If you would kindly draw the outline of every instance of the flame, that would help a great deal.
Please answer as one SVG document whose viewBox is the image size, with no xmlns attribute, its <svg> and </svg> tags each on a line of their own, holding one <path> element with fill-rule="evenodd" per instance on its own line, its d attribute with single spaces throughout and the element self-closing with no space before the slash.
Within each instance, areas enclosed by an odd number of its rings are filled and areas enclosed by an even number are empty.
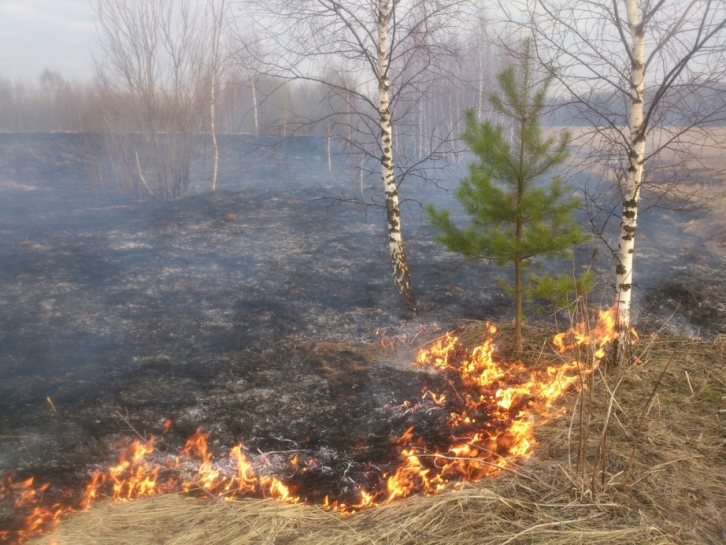
<svg viewBox="0 0 726 545">
<path fill-rule="evenodd" d="M 66 514 L 73 512 L 72 508 L 59 502 L 45 503 L 45 494 L 51 486 L 47 483 L 35 488 L 33 478 L 16 483 L 10 478 L 6 478 L 0 485 L 0 499 L 9 494 L 14 500 L 13 509 L 24 513 L 24 517 L 20 526 L 14 529 L 0 531 L 0 542 L 19 543 L 29 538 L 45 531 Z"/>
<path fill-rule="evenodd" d="M 587 387 L 583 377 L 597 367 L 608 343 L 617 338 L 615 310 L 600 311 L 595 327 L 582 323 L 554 337 L 551 343 L 562 360 L 540 369 L 529 369 L 521 363 L 499 362 L 495 349 L 497 329 L 487 324 L 487 338 L 472 351 L 467 351 L 454 334 L 448 333 L 419 353 L 412 365 L 420 367 L 433 367 L 451 383 L 451 391 L 437 392 L 426 390 L 418 403 L 405 402 L 399 409 L 409 411 L 434 409 L 446 411 L 449 440 L 445 448 L 428 445 L 412 426 L 395 441 L 398 463 L 390 473 L 380 473 L 379 484 L 367 490 L 358 484 L 355 501 L 346 502 L 325 497 L 321 505 L 343 515 L 386 504 L 415 493 L 436 494 L 453 482 L 479 480 L 496 474 L 512 460 L 528 458 L 537 443 L 534 434 L 536 425 L 564 411 L 554 406 L 568 389 Z M 94 471 L 81 495 L 57 489 L 48 484 L 36 486 L 33 478 L 18 483 L 9 478 L 0 479 L 0 498 L 11 497 L 12 512 L 20 522 L 15 529 L 0 531 L 0 542 L 18 543 L 49 530 L 57 520 L 69 513 L 89 508 L 94 501 L 101 499 L 124 501 L 176 491 L 216 496 L 227 500 L 247 495 L 270 497 L 286 503 L 298 503 L 308 501 L 291 485 L 274 476 L 259 473 L 264 456 L 253 457 L 245 453 L 243 445 L 234 446 L 226 457 L 216 461 L 209 447 L 209 434 L 197 429 L 177 456 L 157 452 L 155 438 L 137 439 L 123 448 L 117 464 L 107 469 Z M 291 472 L 306 472 L 317 463 L 297 453 L 288 461 Z M 169 431 L 172 421 L 166 421 L 162 435 Z"/>
</svg>

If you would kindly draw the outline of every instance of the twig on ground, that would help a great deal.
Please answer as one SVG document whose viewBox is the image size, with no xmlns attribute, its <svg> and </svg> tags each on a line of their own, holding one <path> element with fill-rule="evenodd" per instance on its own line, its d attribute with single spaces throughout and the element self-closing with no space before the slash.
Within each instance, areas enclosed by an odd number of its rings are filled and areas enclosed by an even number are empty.
<svg viewBox="0 0 726 545">
<path fill-rule="evenodd" d="M 498 457 L 508 464 L 512 466 L 517 470 L 516 474 L 521 474 L 521 475 L 544 484 L 543 482 L 535 477 L 529 472 L 520 466 L 503 456 L 497 453 L 472 443 L 466 443 L 470 446 L 477 449 Z"/>
<path fill-rule="evenodd" d="M 695 393 L 691 384 L 690 378 L 688 372 L 689 371 L 684 371 L 685 375 L 689 388 L 692 397 L 695 396 Z"/>
<path fill-rule="evenodd" d="M 465 457 L 449 456 L 438 454 L 416 454 L 417 457 L 429 457 L 438 458 L 455 461 L 461 460 L 478 462 L 486 465 L 507 471 L 516 475 L 520 475 L 535 482 L 539 482 L 538 480 L 525 474 L 498 464 L 477 458 Z"/>
<path fill-rule="evenodd" d="M 109 278 L 104 281 L 108 282 L 117 278 L 127 275 L 140 269 L 142 267 L 136 267 L 136 268 L 126 271 L 114 276 Z"/>
</svg>

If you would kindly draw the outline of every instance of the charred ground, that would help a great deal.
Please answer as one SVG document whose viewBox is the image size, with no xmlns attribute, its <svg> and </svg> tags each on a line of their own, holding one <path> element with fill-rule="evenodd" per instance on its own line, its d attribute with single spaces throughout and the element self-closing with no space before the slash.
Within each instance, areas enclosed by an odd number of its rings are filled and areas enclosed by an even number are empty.
<svg viewBox="0 0 726 545">
<path fill-rule="evenodd" d="M 407 399 L 417 399 L 441 378 L 396 367 L 385 353 L 368 359 L 349 346 L 371 351 L 378 327 L 392 335 L 453 328 L 461 319 L 509 319 L 509 303 L 495 283 L 506 275 L 487 264 L 471 265 L 438 247 L 412 207 L 406 213 L 413 237 L 406 246 L 422 312 L 415 318 L 401 312 L 393 293 L 380 213 L 374 209 L 330 206 L 329 192 L 346 190 L 324 167 L 313 148 L 272 169 L 266 162 L 249 173 L 235 166 L 229 149 L 227 178 L 217 195 L 194 195 L 172 202 L 137 202 L 111 194 L 92 191 L 87 182 L 87 138 L 79 135 L 0 135 L 3 176 L 0 187 L 0 471 L 75 487 L 93 465 L 111 462 L 117 442 L 130 434 L 118 415 L 124 415 L 140 433 L 160 433 L 167 419 L 174 421 L 163 447 L 174 451 L 199 427 L 211 433 L 212 446 L 220 452 L 241 441 L 250 449 L 315 451 L 340 473 L 351 463 L 386 462 L 391 457 L 391 439 L 411 425 L 436 431 L 444 415 L 434 410 L 425 424 L 393 409 Z M 720 258 L 701 247 L 696 239 L 646 220 L 642 237 L 641 286 L 652 286 L 648 318 L 653 325 L 675 307 L 693 306 L 691 328 L 707 334 L 723 331 L 726 297 Z M 678 276 L 695 255 L 699 257 L 696 279 L 680 280 Z M 611 267 L 605 259 L 595 265 L 606 279 Z"/>
</svg>

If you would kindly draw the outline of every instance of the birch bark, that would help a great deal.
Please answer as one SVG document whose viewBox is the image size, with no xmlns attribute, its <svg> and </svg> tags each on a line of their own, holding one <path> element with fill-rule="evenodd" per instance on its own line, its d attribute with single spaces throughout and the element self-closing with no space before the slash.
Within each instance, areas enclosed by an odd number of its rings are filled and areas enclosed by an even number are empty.
<svg viewBox="0 0 726 545">
<path fill-rule="evenodd" d="M 389 46 L 389 38 L 388 34 L 391 15 L 390 0 L 378 0 L 379 13 L 378 22 L 378 67 L 379 73 L 378 82 L 381 155 L 381 171 L 386 198 L 386 216 L 388 231 L 388 243 L 393 267 L 394 281 L 395 286 L 405 305 L 409 310 L 416 311 L 416 300 L 410 283 L 410 274 L 405 256 L 401 232 L 401 223 L 399 201 L 393 166 L 393 134 L 390 109 Z"/>
<path fill-rule="evenodd" d="M 575 116 L 592 127 L 582 135 L 583 140 L 595 143 L 584 159 L 600 165 L 606 160 L 619 181 L 621 177 L 621 146 L 625 153 L 618 247 L 612 248 L 605 236 L 609 218 L 600 223 L 595 216 L 604 210 L 590 196 L 586 199 L 594 211 L 588 218 L 598 236 L 607 242 L 616 259 L 616 290 L 614 301 L 619 338 L 609 356 L 613 363 L 622 362 L 630 342 L 634 277 L 634 254 L 640 202 L 645 186 L 645 164 L 648 160 L 648 189 L 654 197 L 653 203 L 657 208 L 672 195 L 693 199 L 691 189 L 682 190 L 679 186 L 691 187 L 693 172 L 688 169 L 689 164 L 704 165 L 701 143 L 719 139 L 711 131 L 725 111 L 723 101 L 714 99 L 711 89 L 722 88 L 726 79 L 723 58 L 726 47 L 726 15 L 723 2 L 691 0 L 599 0 L 584 2 L 562 2 L 558 0 L 508 0 L 529 14 L 529 29 L 537 38 L 541 58 L 558 66 L 558 78 L 570 94 L 565 103 L 574 105 Z M 622 99 L 626 102 L 626 119 L 621 115 Z M 513 22 L 514 9 L 505 19 Z M 646 75 L 649 80 L 647 94 L 644 89 Z M 604 194 L 596 190 L 598 200 Z"/>
<path fill-rule="evenodd" d="M 216 189 L 218 173 L 219 153 L 216 131 L 215 120 L 215 107 L 216 103 L 215 98 L 217 67 L 217 51 L 218 43 L 215 38 L 213 67 L 211 77 L 210 116 L 210 126 L 213 144 L 214 156 L 212 183 L 211 191 L 214 192 Z"/>
<path fill-rule="evenodd" d="M 628 25 L 632 41 L 631 52 L 631 86 L 629 130 L 629 167 L 627 171 L 625 193 L 622 208 L 618 254 L 618 262 L 616 268 L 616 302 L 618 314 L 618 327 L 619 335 L 617 359 L 622 362 L 625 349 L 629 344 L 631 317 L 631 302 L 633 279 L 633 260 L 638 211 L 644 167 L 645 135 L 643 130 L 644 110 L 645 44 L 645 38 L 636 0 L 625 0 Z"/>
<path fill-rule="evenodd" d="M 255 140 L 260 140 L 260 124 L 258 116 L 257 105 L 257 81 L 253 77 L 252 82 L 252 104 L 254 109 L 255 115 Z"/>
<path fill-rule="evenodd" d="M 224 20 L 226 8 L 226 0 L 221 0 L 218 7 L 214 0 L 208 0 L 208 5 L 210 10 L 212 23 L 212 41 L 211 76 L 210 109 L 210 128 L 212 136 L 214 155 L 212 182 L 211 192 L 215 192 L 217 183 L 219 159 L 219 150 L 216 131 L 216 117 L 215 113 L 216 101 L 216 90 L 217 80 L 221 73 L 222 66 L 220 60 L 219 50 L 221 35 L 223 31 Z"/>
</svg>

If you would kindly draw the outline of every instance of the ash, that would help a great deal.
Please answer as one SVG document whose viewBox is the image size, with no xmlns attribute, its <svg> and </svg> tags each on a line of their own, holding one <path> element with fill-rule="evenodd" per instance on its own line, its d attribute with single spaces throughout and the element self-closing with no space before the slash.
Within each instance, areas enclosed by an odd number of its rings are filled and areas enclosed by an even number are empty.
<svg viewBox="0 0 726 545">
<path fill-rule="evenodd" d="M 0 135 L 0 343 L 0 473 L 77 487 L 93 468 L 115 462 L 118 443 L 132 434 L 123 418 L 143 434 L 160 434 L 168 418 L 174 422 L 163 442 L 169 453 L 178 451 L 198 427 L 209 433 L 211 449 L 220 457 L 238 442 L 260 457 L 260 472 L 286 476 L 293 453 L 317 469 L 308 473 L 346 494 L 345 484 L 353 472 L 359 482 L 384 470 L 392 458 L 392 441 L 411 425 L 437 434 L 446 418 L 439 410 L 400 411 L 403 401 L 420 401 L 423 390 L 441 387 L 439 375 L 412 371 L 396 359 L 370 358 L 355 348 L 355 342 L 376 342 L 379 327 L 392 335 L 452 329 L 463 319 L 510 320 L 510 303 L 496 283 L 508 279 L 506 272 L 486 264 L 469 264 L 437 245 L 414 203 L 404 209 L 408 257 L 421 312 L 415 317 L 400 311 L 393 290 L 382 215 L 377 209 L 331 205 L 327 194 L 351 192 L 348 173 L 328 172 L 321 153 L 312 147 L 278 165 L 262 161 L 243 169 L 230 146 L 223 156 L 223 174 L 217 194 L 196 194 L 171 202 L 143 202 L 89 189 L 83 139 L 77 135 Z M 726 283 L 712 281 L 723 276 L 723 260 L 675 227 L 664 230 L 657 217 L 650 226 L 645 219 L 639 261 L 640 285 L 678 295 L 678 268 L 698 254 L 697 278 L 689 282 L 687 297 L 699 310 L 678 316 L 704 335 L 726 325 Z M 642 314 L 655 325 L 670 312 L 670 299 L 643 299 Z M 446 192 L 413 183 L 409 189 L 422 201 L 455 206 Z M 613 264 L 602 256 L 594 269 L 607 279 Z M 377 195 L 377 180 L 369 179 L 363 191 Z M 576 256 L 581 262 L 592 251 L 586 247 Z"/>
</svg>

